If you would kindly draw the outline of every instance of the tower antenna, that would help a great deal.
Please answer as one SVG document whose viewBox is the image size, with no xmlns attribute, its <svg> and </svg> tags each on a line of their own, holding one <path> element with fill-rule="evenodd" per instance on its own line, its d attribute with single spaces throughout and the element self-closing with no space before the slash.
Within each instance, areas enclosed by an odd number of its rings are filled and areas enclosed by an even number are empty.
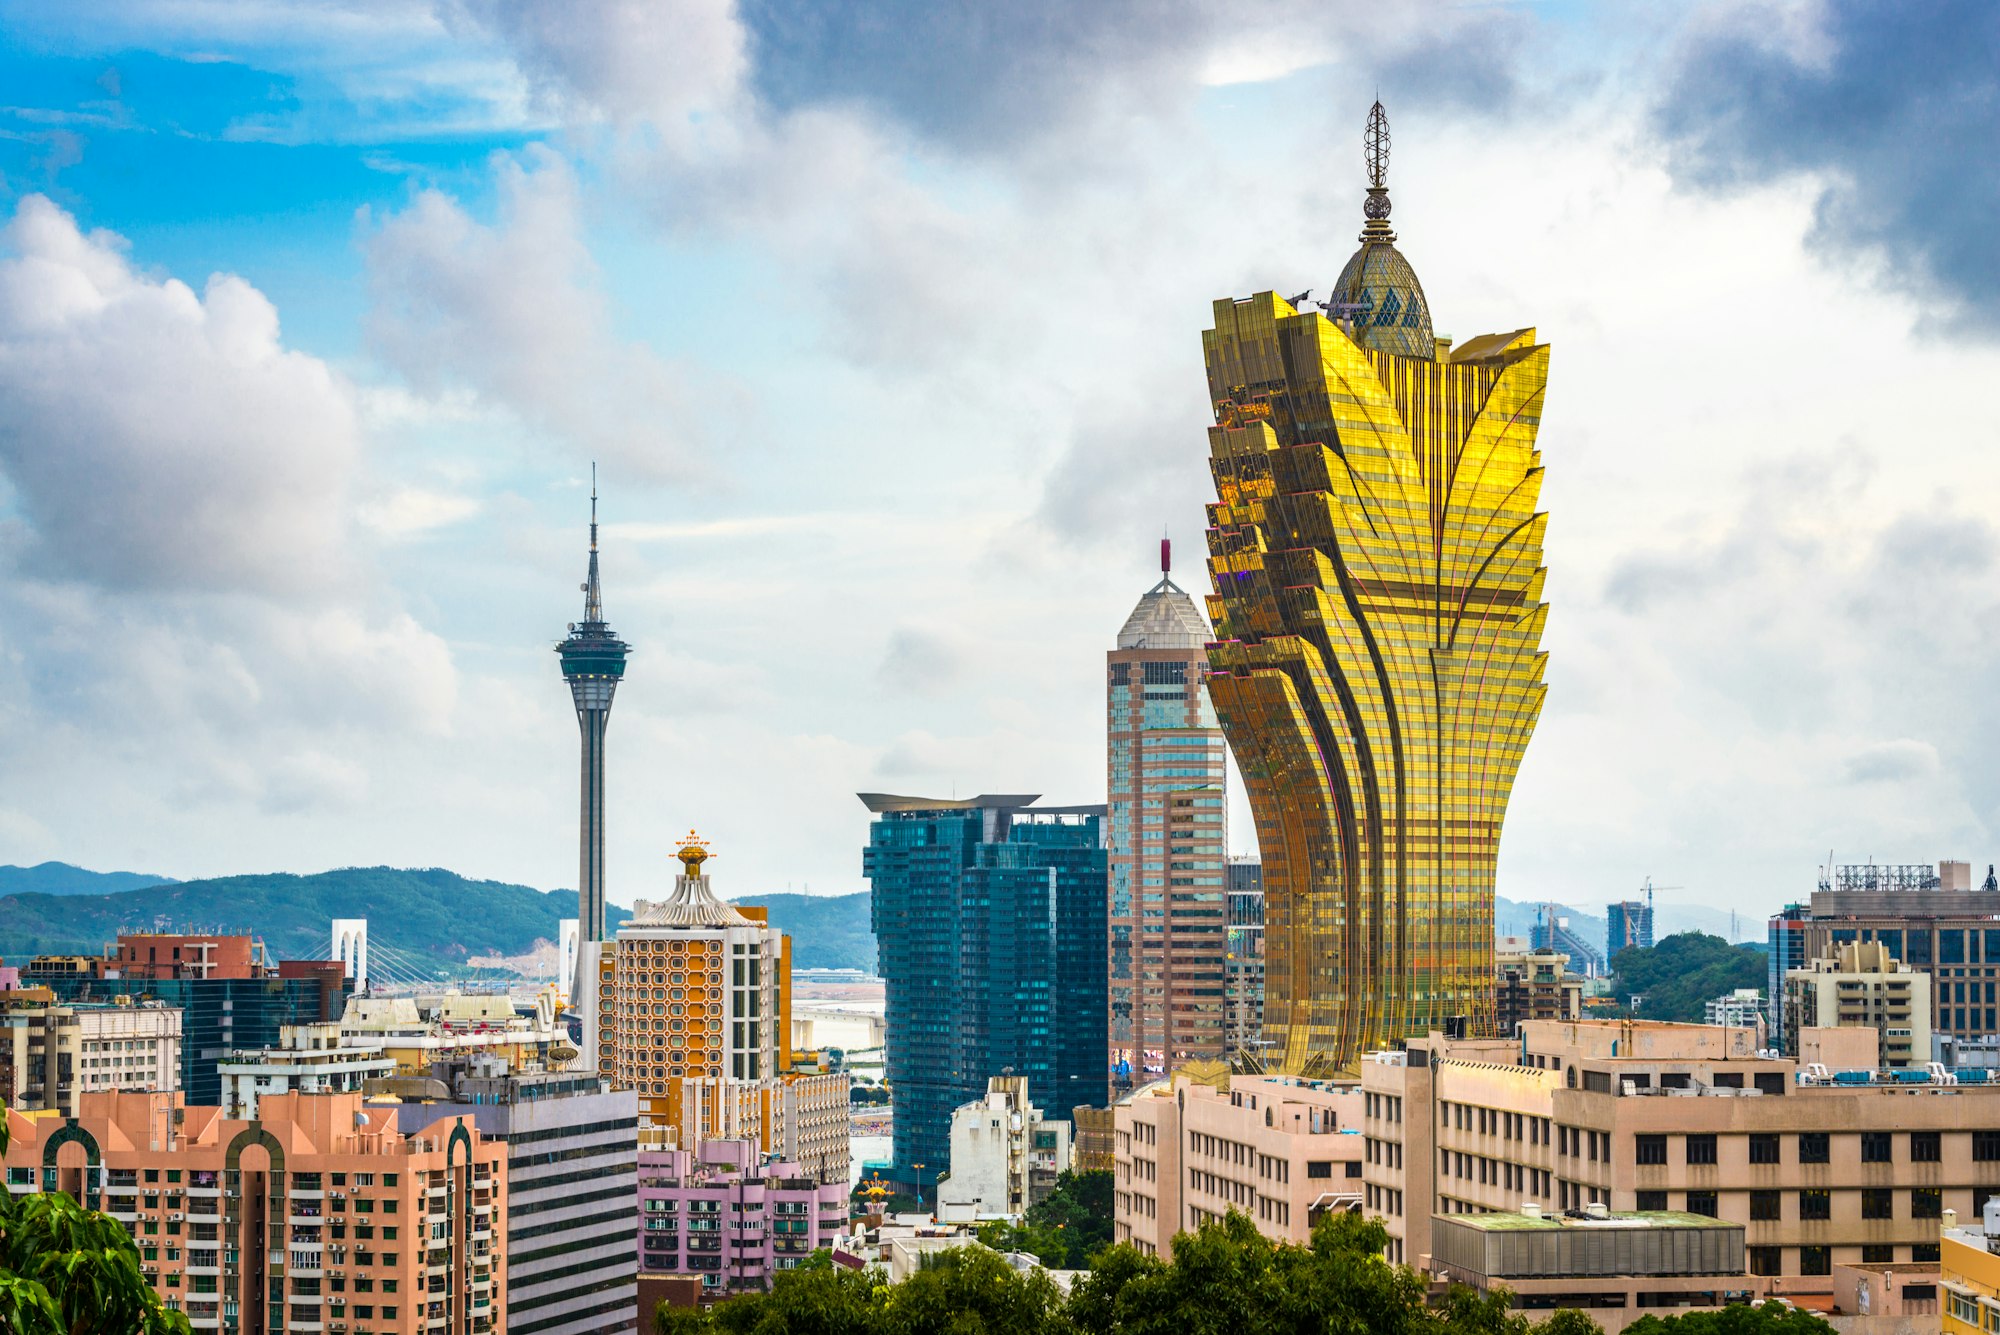
<svg viewBox="0 0 2000 1335">
<path fill-rule="evenodd" d="M 1370 189 L 1386 188 L 1386 176 L 1390 156 L 1391 140 L 1385 109 L 1378 97 L 1371 107 L 1364 136 L 1364 146 Z"/>
</svg>

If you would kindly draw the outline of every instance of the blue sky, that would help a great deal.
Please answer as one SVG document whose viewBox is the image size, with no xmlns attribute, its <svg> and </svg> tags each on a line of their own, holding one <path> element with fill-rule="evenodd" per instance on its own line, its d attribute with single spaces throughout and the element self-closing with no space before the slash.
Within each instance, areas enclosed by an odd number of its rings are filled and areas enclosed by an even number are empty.
<svg viewBox="0 0 2000 1335">
<path fill-rule="evenodd" d="M 549 648 L 575 614 L 590 463 L 604 480 L 608 611 L 638 651 L 612 723 L 611 897 L 627 903 L 666 885 L 673 837 L 693 825 L 715 840 L 727 892 L 860 889 L 861 790 L 1102 792 L 1100 655 L 1150 576 L 1153 538 L 1171 529 L 1192 590 L 1207 482 L 1199 337 L 1214 297 L 1328 285 L 1358 228 L 1360 123 L 1379 88 L 1395 129 L 1395 219 L 1445 334 L 1536 325 L 1555 348 L 1545 454 L 1552 694 L 1509 813 L 1500 892 L 1597 906 L 1653 875 L 1701 903 L 1760 912 L 1806 890 L 1821 859 L 1995 859 L 1995 537 L 1982 499 L 2000 479 L 1989 403 L 1995 321 L 1992 10 L 1940 3 L 1884 23 L 1868 4 L 1580 5 L 820 5 L 743 0 L 529 4 L 519 0 L 0 4 L 0 457 L 0 857 L 199 875 L 387 861 L 560 886 L 573 877 L 575 729 Z"/>
</svg>

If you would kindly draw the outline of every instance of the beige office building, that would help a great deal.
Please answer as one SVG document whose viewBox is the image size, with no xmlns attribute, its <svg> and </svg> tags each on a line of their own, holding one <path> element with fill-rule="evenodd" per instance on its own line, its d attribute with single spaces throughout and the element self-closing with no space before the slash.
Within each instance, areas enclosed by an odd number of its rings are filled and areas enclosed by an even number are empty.
<svg viewBox="0 0 2000 1335">
<path fill-rule="evenodd" d="M 1496 946 L 1496 1005 L 1497 1033 L 1510 1036 L 1516 1033 L 1518 1025 L 1529 1020 L 1572 1020 L 1581 1018 L 1583 979 L 1568 973 L 1569 955 L 1554 950 L 1529 948 L 1507 949 L 1504 942 Z"/>
<path fill-rule="evenodd" d="M 1363 1138 L 1359 1133 L 1362 1099 L 1357 1088 L 1288 1077 L 1231 1076 L 1227 1092 L 1180 1075 L 1140 1091 L 1115 1107 L 1114 1156 L 1115 1241 L 1130 1243 L 1149 1256 L 1170 1256 L 1172 1237 L 1235 1210 L 1246 1214 L 1266 1236 L 1298 1244 L 1309 1240 L 1312 1221 L 1326 1210 L 1353 1210 L 1361 1205 Z"/>
<path fill-rule="evenodd" d="M 17 1004 L 0 1003 L 0 1102 L 17 1109 L 59 1111 L 72 1118 L 79 1114 L 81 1096 L 87 1093 L 117 1090 L 170 1092 L 179 1088 L 183 1015 L 180 1009 L 156 1004 L 57 1003 L 23 994 Z"/>
<path fill-rule="evenodd" d="M 1812 1063 L 1833 1071 L 1871 1068 L 1878 1038 L 1865 1029 L 1802 1029 L 1799 1061 L 1760 1056 L 1754 1029 L 1626 1021 L 1528 1022 L 1516 1041 L 1421 1039 L 1404 1051 L 1371 1054 L 1363 1064 L 1366 1208 L 1390 1229 L 1389 1259 L 1428 1268 L 1433 1254 L 1432 1216 L 1603 1207 L 1615 1213 L 1677 1211 L 1743 1224 L 1750 1273 L 1772 1292 L 1831 1293 L 1834 1264 L 1935 1262 L 1943 1211 L 1969 1216 L 2000 1191 L 2000 1085 L 1842 1083 L 1816 1078 Z"/>
<path fill-rule="evenodd" d="M 1786 972 L 1784 1014 L 1786 1051 L 1795 1051 L 1797 1033 L 1803 1028 L 1845 1026 L 1871 1028 L 1878 1036 L 1877 1067 L 1885 1069 L 1922 1068 L 1931 1060 L 1931 977 L 1900 962 L 1879 942 L 1841 944 L 1836 957 L 1813 960 L 1806 968 Z"/>
</svg>

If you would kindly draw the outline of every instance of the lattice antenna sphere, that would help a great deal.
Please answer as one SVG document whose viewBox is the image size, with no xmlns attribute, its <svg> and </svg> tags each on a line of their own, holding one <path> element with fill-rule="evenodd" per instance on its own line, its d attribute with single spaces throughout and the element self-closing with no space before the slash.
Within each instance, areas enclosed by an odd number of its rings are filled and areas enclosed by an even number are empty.
<svg viewBox="0 0 2000 1335">
<path fill-rule="evenodd" d="M 1370 186 L 1377 189 L 1386 187 L 1386 174 L 1390 156 L 1391 140 L 1385 109 L 1380 101 L 1376 100 L 1371 107 L 1364 135 L 1364 148 Z"/>
</svg>

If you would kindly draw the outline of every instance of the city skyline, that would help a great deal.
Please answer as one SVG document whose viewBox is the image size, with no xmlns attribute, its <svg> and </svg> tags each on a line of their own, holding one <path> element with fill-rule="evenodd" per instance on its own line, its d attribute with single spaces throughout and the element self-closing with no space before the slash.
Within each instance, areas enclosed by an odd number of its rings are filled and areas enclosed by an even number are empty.
<svg viewBox="0 0 2000 1335">
<path fill-rule="evenodd" d="M 1689 901 L 1764 913 L 1804 893 L 1822 857 L 1993 861 L 2000 795 L 1982 772 L 1994 531 L 1966 502 L 1995 478 L 1975 385 L 1993 366 L 1986 274 L 1956 248 L 1952 223 L 1991 187 L 1984 168 L 1890 192 L 1882 135 L 1951 153 L 1967 127 L 1903 101 L 1840 149 L 1805 144 L 1814 99 L 1891 86 L 1922 41 L 1839 5 L 1804 11 L 1768 41 L 1650 11 L 1615 33 L 1565 12 L 1507 8 L 1396 19 L 1265 17 L 1139 41 L 1112 16 L 1084 47 L 1126 50 L 1101 85 L 1145 94 L 1116 108 L 1057 90 L 1060 61 L 1028 35 L 937 34 L 985 91 L 953 109 L 839 22 L 826 39 L 887 76 L 860 100 L 750 16 L 709 9 L 699 60 L 597 25 L 556 35 L 502 6 L 469 6 L 453 26 L 419 3 L 330 24 L 278 5 L 209 29 L 171 8 L 12 10 L 0 61 L 20 92 L 0 154 L 0 476 L 0 624 L 1 862 L 65 861 L 186 876 L 383 862 L 566 885 L 574 736 L 548 670 L 549 631 L 565 620 L 588 460 L 604 459 L 619 628 L 647 651 L 620 695 L 607 890 L 616 904 L 661 894 L 670 836 L 695 821 L 741 852 L 730 879 L 744 892 L 861 889 L 852 790 L 1096 792 L 1102 629 L 1125 611 L 1162 523 L 1194 542 L 1204 493 L 1192 329 L 1214 293 L 1325 287 L 1345 253 L 1353 123 L 1377 77 L 1398 118 L 1402 240 L 1461 333 L 1533 317 L 1564 358 L 1544 447 L 1571 462 L 1550 479 L 1551 702 L 1510 809 L 1500 894 L 1592 906 L 1629 898 L 1649 874 Z M 1717 70 L 1764 74 L 1776 100 L 1740 118 L 1701 106 Z M 1631 412 L 1659 375 L 1699 387 L 1662 414 Z M 924 469 L 906 467 L 911 431 L 935 443 Z"/>
</svg>

